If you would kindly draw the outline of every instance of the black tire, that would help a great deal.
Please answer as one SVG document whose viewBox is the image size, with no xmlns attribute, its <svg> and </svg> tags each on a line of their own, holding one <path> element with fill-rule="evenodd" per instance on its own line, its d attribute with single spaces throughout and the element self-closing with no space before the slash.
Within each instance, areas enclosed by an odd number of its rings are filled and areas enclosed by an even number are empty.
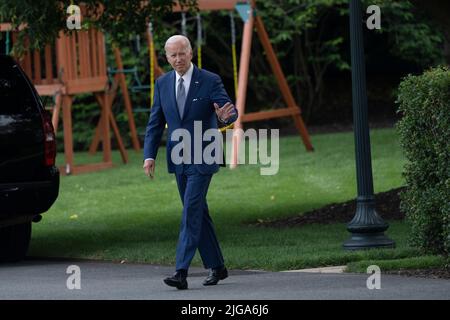
<svg viewBox="0 0 450 320">
<path fill-rule="evenodd" d="M 25 258 L 29 245 L 31 237 L 31 231 L 32 229 L 31 222 L 15 225 L 0 228 L 0 262 L 16 262 L 21 260 Z"/>
</svg>

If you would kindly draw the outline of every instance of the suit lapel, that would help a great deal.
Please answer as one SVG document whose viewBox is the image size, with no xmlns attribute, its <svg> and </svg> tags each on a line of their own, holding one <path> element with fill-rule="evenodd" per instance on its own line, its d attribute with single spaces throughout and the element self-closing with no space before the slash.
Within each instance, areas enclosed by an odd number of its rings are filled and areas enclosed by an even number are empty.
<svg viewBox="0 0 450 320">
<path fill-rule="evenodd" d="M 200 79 L 200 75 L 201 71 L 194 65 L 194 67 L 191 81 L 188 93 L 186 100 L 183 117 L 184 119 L 188 113 L 189 115 L 189 111 L 192 103 L 193 98 L 197 95 L 198 90 L 201 84 Z"/>
</svg>

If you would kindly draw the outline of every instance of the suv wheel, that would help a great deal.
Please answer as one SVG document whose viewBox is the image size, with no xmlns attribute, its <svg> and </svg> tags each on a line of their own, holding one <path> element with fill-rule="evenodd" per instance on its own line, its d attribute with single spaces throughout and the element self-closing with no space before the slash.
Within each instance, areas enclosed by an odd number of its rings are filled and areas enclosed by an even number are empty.
<svg viewBox="0 0 450 320">
<path fill-rule="evenodd" d="M 0 262 L 15 262 L 21 260 L 25 257 L 28 250 L 29 245 L 31 236 L 31 222 L 15 225 L 0 228 Z"/>
</svg>

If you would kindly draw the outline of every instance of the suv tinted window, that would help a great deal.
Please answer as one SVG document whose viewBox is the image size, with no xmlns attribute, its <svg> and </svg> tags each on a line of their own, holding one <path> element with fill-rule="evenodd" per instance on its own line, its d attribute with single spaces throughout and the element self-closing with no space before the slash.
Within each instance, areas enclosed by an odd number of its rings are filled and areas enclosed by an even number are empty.
<svg viewBox="0 0 450 320">
<path fill-rule="evenodd" d="M 38 113 L 38 109 L 36 107 L 36 101 L 29 87 L 28 83 L 22 75 L 18 67 L 9 59 L 0 59 L 0 115 L 6 115 Z"/>
</svg>

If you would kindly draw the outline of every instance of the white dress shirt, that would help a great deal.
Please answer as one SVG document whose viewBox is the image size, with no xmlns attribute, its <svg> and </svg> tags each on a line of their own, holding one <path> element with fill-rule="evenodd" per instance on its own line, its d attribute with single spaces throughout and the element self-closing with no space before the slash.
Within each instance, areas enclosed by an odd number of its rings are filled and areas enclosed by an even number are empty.
<svg viewBox="0 0 450 320">
<path fill-rule="evenodd" d="M 192 62 L 189 68 L 186 73 L 182 76 L 175 72 L 176 80 L 174 86 L 175 84 L 175 97 L 177 97 L 178 91 L 178 87 L 179 79 L 182 78 L 183 78 L 183 84 L 185 88 L 186 95 L 188 94 L 192 77 L 193 71 L 194 68 Z"/>
<path fill-rule="evenodd" d="M 175 73 L 176 80 L 174 84 L 175 86 L 175 97 L 177 96 L 178 92 L 178 82 L 180 78 L 183 78 L 183 84 L 185 88 L 186 95 L 188 94 L 192 78 L 193 71 L 194 67 L 192 63 L 191 64 L 189 68 L 185 74 L 181 76 L 181 75 L 176 72 Z M 148 158 L 144 160 L 155 160 L 152 158 Z"/>
</svg>

